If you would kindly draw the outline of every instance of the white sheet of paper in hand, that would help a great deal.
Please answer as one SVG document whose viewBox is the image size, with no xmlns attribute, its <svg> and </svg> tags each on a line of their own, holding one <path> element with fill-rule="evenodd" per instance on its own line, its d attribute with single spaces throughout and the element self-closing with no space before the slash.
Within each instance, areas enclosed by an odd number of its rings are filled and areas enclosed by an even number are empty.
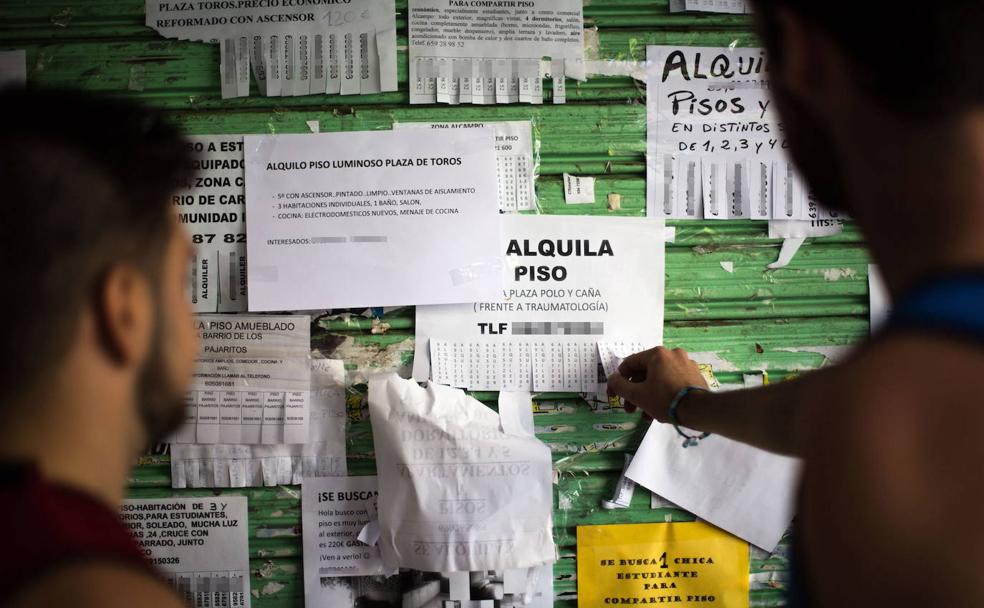
<svg viewBox="0 0 984 608">
<path fill-rule="evenodd" d="M 667 500 L 711 523 L 769 552 L 774 549 L 791 522 L 800 466 L 799 460 L 774 454 L 716 435 L 709 436 L 694 447 L 682 448 L 682 440 L 672 425 L 653 422 L 626 473 L 627 477 Z"/>
<path fill-rule="evenodd" d="M 387 566 L 433 571 L 494 570 L 535 566 L 555 560 L 555 549 L 552 537 L 552 467 L 549 447 L 524 432 L 512 435 L 502 430 L 499 415 L 462 391 L 432 383 L 426 388 L 389 372 L 369 379 L 369 403 L 379 480 L 380 551 Z M 521 399 L 506 400 L 506 407 L 520 405 Z"/>
<path fill-rule="evenodd" d="M 502 284 L 494 140 L 491 128 L 457 131 L 419 130 L 334 133 L 245 137 L 249 296 L 249 310 L 289 310 L 472 302 L 499 297 Z"/>
</svg>

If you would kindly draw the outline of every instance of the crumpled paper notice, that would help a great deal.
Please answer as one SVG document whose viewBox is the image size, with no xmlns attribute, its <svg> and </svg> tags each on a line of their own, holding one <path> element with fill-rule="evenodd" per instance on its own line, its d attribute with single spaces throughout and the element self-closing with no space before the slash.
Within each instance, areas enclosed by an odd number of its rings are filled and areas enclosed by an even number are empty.
<svg viewBox="0 0 984 608">
<path fill-rule="evenodd" d="M 369 401 L 379 480 L 379 545 L 385 565 L 429 571 L 472 571 L 530 567 L 553 561 L 556 553 L 552 535 L 552 468 L 549 448 L 529 433 L 526 424 L 511 424 L 524 416 L 512 410 L 501 416 L 460 390 L 431 383 L 426 388 L 388 372 L 369 379 Z M 529 401 L 516 398 L 500 401 L 502 408 L 529 407 Z"/>
</svg>

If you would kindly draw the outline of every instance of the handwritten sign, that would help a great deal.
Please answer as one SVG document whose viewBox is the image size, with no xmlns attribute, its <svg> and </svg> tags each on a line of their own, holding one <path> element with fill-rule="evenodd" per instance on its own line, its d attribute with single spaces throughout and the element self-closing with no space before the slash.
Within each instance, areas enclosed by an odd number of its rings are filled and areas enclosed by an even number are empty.
<svg viewBox="0 0 984 608">
<path fill-rule="evenodd" d="M 670 604 L 683 607 L 714 606 L 747 607 L 749 588 L 749 557 L 748 544 L 705 523 L 660 523 L 652 524 L 581 526 L 577 528 L 577 569 L 579 606 Z"/>
</svg>

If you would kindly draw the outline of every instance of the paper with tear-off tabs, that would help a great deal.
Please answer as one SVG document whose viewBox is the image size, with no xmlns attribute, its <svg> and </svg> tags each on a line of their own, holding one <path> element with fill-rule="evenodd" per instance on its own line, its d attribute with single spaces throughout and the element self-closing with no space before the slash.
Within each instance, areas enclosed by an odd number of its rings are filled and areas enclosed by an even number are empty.
<svg viewBox="0 0 984 608">
<path fill-rule="evenodd" d="M 164 2 L 146 0 L 146 24 L 166 38 L 218 43 L 220 51 L 220 79 L 223 98 L 249 96 L 251 71 L 260 94 L 270 96 L 291 96 L 315 94 L 365 94 L 397 90 L 395 12 L 394 0 L 304 0 L 265 0 L 261 2 Z"/>
<path fill-rule="evenodd" d="M 555 560 L 555 549 L 552 536 L 552 471 L 550 449 L 518 425 L 500 423 L 500 415 L 461 391 L 432 383 L 426 388 L 392 373 L 376 375 L 369 380 L 369 404 L 379 481 L 379 545 L 385 565 L 434 571 L 489 570 L 532 567 Z"/>
<path fill-rule="evenodd" d="M 299 444 L 308 441 L 309 421 L 308 414 L 311 384 L 310 337 L 310 316 L 197 315 L 194 322 L 202 345 L 190 389 L 186 393 L 186 423 L 171 438 L 172 443 Z"/>
<path fill-rule="evenodd" d="M 317 358 L 311 360 L 311 391 L 308 416 L 308 438 L 306 442 L 293 444 L 197 444 L 171 443 L 171 481 L 174 488 L 271 486 L 302 483 L 310 477 L 343 476 L 347 474 L 345 435 L 346 424 L 345 401 L 345 373 L 343 360 Z"/>
<path fill-rule="evenodd" d="M 408 9 L 410 88 L 410 103 L 495 104 L 523 102 L 534 104 L 542 103 L 543 57 L 551 57 L 550 74 L 554 82 L 554 102 L 563 104 L 565 96 L 564 77 L 585 80 L 582 1 L 578 0 L 529 0 L 522 2 L 469 2 L 462 0 L 410 0 Z"/>
<path fill-rule="evenodd" d="M 249 296 L 250 310 L 268 311 L 471 302 L 495 297 L 502 288 L 494 141 L 492 129 L 471 129 L 462 131 L 410 130 L 265 136 L 245 136 Z"/>
<path fill-rule="evenodd" d="M 120 517 L 155 568 L 159 569 L 164 580 L 187 605 L 198 607 L 248 608 L 250 604 L 250 572 L 248 538 L 247 500 L 245 496 L 126 499 L 120 507 Z"/>
<path fill-rule="evenodd" d="M 533 150 L 532 126 L 530 121 L 492 121 L 490 122 L 398 122 L 393 124 L 393 129 L 438 129 L 451 130 L 485 128 L 492 128 L 495 134 L 496 148 L 496 171 L 500 212 L 511 212 L 537 209 L 534 184 L 535 172 L 535 159 Z"/>
<path fill-rule="evenodd" d="M 568 391 L 594 393 L 605 377 L 599 373 L 598 342 L 629 340 L 637 351 L 662 344 L 664 285 L 664 222 L 659 219 L 612 217 L 502 215 L 502 248 L 506 261 L 502 276 L 505 286 L 498 298 L 478 301 L 469 305 L 419 306 L 416 310 L 416 341 L 413 373 L 418 382 L 432 377 L 438 382 L 472 390 Z"/>
<path fill-rule="evenodd" d="M 180 223 L 188 230 L 195 250 L 190 271 L 190 295 L 193 311 L 202 313 L 247 311 L 245 203 L 242 135 L 193 135 L 187 137 L 194 174 L 186 181 L 175 185 L 172 202 Z"/>
<path fill-rule="evenodd" d="M 770 96 L 769 62 L 762 48 L 648 46 L 647 51 L 647 210 L 648 216 L 679 219 L 753 219 L 822 220 L 836 217 L 836 213 L 822 208 L 811 195 L 785 152 L 788 142 Z"/>
</svg>

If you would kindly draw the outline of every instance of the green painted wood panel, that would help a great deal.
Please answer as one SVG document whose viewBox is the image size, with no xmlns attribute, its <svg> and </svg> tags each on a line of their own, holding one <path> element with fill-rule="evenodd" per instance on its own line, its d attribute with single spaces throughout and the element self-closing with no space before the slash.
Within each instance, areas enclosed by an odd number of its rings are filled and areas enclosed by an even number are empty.
<svg viewBox="0 0 984 608">
<path fill-rule="evenodd" d="M 645 86 L 627 77 L 597 77 L 585 83 L 568 82 L 567 105 L 466 107 L 407 106 L 405 0 L 398 1 L 400 91 L 370 96 L 220 99 L 216 46 L 165 40 L 144 26 L 142 0 L 8 0 L 0 6 L 0 48 L 26 48 L 29 79 L 34 85 L 75 87 L 138 99 L 166 110 L 191 133 L 307 133 L 306 120 L 319 120 L 322 132 L 389 128 L 397 120 L 532 120 L 541 149 L 537 193 L 543 214 L 608 214 L 606 194 L 621 194 L 620 215 L 645 215 Z M 677 222 L 677 241 L 667 247 L 665 342 L 714 358 L 719 381 L 737 385 L 743 372 L 766 370 L 775 380 L 826 364 L 830 355 L 863 339 L 868 333 L 867 254 L 857 229 L 849 225 L 842 235 L 807 243 L 787 269 L 766 270 L 778 254 L 779 242 L 768 239 L 765 222 Z M 551 447 L 559 474 L 555 503 L 555 532 L 561 556 L 555 567 L 557 606 L 576 606 L 576 525 L 584 524 L 693 520 L 692 516 L 676 509 L 649 509 L 649 492 L 639 489 L 629 510 L 603 511 L 599 501 L 611 495 L 626 451 L 633 451 L 645 429 L 638 418 L 565 393 L 537 397 L 536 434 Z M 245 495 L 249 498 L 252 586 L 256 608 L 302 606 L 299 487 L 293 486 L 231 490 L 170 490 L 168 456 L 146 456 L 133 471 L 130 494 L 135 497 L 182 495 Z M 585 5 L 588 55 L 597 60 L 642 60 L 646 44 L 755 45 L 748 18 L 723 15 L 670 15 L 665 0 L 592 0 Z M 373 449 L 362 381 L 372 372 L 395 369 L 408 374 L 413 352 L 413 308 L 404 308 L 385 315 L 391 329 L 384 335 L 370 334 L 370 319 L 324 314 L 313 322 L 313 355 L 343 359 L 357 382 L 349 390 L 348 464 L 353 475 L 374 472 Z M 771 557 L 753 550 L 751 605 L 781 607 L 789 546 L 785 541 Z M 561 174 L 565 172 L 596 176 L 597 204 L 568 207 L 563 201 Z M 477 397 L 494 407 L 495 393 L 476 393 Z M 721 262 L 731 262 L 734 272 L 726 272 Z"/>
</svg>

